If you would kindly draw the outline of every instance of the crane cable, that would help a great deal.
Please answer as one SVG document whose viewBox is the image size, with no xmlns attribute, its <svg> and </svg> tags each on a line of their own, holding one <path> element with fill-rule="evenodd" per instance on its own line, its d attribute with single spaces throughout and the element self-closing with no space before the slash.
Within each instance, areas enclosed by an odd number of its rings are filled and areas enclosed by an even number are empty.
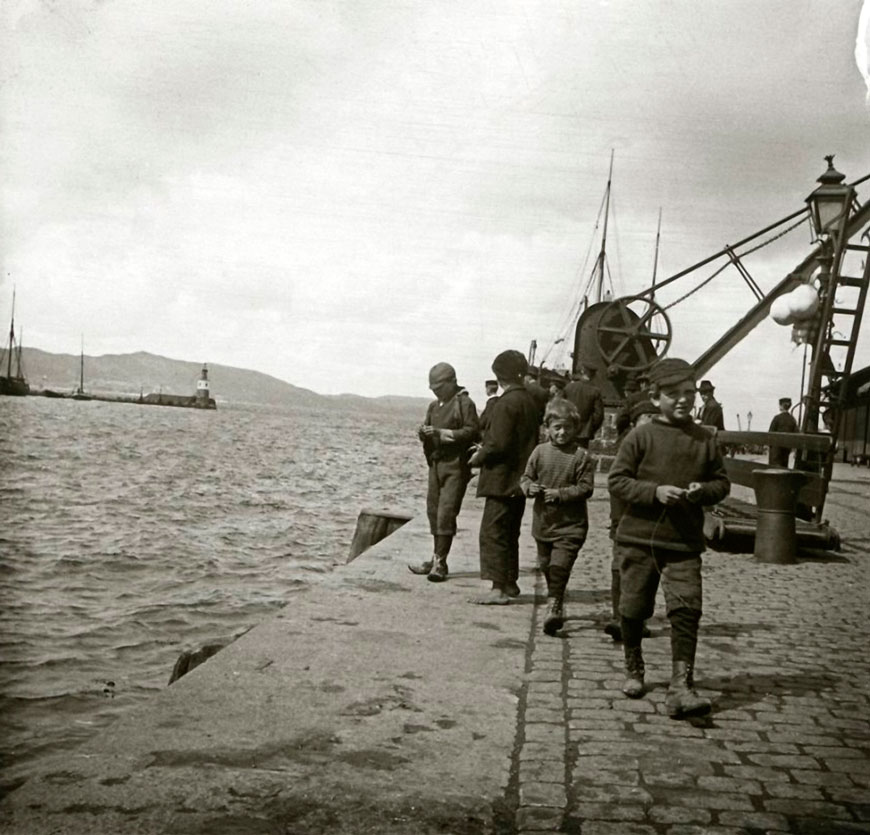
<svg viewBox="0 0 870 835">
<path fill-rule="evenodd" d="M 719 268 L 701 283 L 687 293 L 668 305 L 662 307 L 663 312 L 668 310 L 685 300 L 701 289 L 709 283 L 729 266 L 732 262 L 728 261 Z M 744 257 L 772 243 L 807 222 L 807 218 L 801 218 L 801 220 L 774 236 L 764 241 L 758 245 L 741 253 L 740 258 Z"/>
</svg>

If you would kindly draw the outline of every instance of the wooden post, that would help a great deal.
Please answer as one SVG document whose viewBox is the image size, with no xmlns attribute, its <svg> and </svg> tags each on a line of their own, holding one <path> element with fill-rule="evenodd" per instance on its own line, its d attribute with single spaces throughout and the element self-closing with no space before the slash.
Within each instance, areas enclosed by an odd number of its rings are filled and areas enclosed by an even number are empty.
<svg viewBox="0 0 870 835">
<path fill-rule="evenodd" d="M 375 510 L 365 509 L 360 511 L 347 562 L 349 563 L 366 550 L 397 530 L 413 518 L 411 515 L 383 510 Z"/>
</svg>

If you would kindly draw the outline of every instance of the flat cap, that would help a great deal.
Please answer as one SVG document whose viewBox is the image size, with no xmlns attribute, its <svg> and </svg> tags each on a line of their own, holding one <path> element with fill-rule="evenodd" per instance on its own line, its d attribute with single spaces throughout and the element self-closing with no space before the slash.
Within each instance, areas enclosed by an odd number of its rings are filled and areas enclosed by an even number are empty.
<svg viewBox="0 0 870 835">
<path fill-rule="evenodd" d="M 495 375 L 502 379 L 514 379 L 523 375 L 528 372 L 528 363 L 525 357 L 520 351 L 509 349 L 498 354 L 492 364 L 492 370 Z"/>
<path fill-rule="evenodd" d="M 694 379 L 694 369 L 687 361 L 676 358 L 666 358 L 661 360 L 652 367 L 649 373 L 649 382 L 660 386 L 674 384 Z"/>
</svg>

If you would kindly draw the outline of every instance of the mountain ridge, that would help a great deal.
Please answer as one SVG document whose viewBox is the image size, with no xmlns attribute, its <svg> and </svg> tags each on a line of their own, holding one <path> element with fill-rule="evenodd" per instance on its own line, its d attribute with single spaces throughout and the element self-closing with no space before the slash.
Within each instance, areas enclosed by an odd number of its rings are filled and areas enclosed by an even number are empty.
<svg viewBox="0 0 870 835">
<path fill-rule="evenodd" d="M 258 371 L 214 363 L 206 363 L 212 395 L 218 403 L 248 403 L 270 405 L 299 405 L 346 408 L 353 405 L 372 406 L 388 409 L 425 408 L 429 399 L 397 395 L 366 397 L 354 394 L 324 395 Z M 91 394 L 137 396 L 141 393 L 161 392 L 165 394 L 193 395 L 204 363 L 173 359 L 144 351 L 132 353 L 84 356 L 84 390 Z M 33 391 L 50 390 L 62 393 L 71 393 L 79 387 L 81 356 L 51 353 L 37 348 L 25 347 L 22 352 L 22 365 Z"/>
</svg>

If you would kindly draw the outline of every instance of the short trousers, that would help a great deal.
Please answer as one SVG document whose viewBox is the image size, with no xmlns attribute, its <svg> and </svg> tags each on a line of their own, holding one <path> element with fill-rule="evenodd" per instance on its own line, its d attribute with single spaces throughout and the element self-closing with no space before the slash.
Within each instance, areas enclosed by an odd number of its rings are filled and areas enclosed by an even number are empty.
<svg viewBox="0 0 870 835">
<path fill-rule="evenodd" d="M 647 619 L 653 615 L 656 595 L 660 580 L 668 613 L 680 608 L 687 608 L 702 611 L 701 555 L 696 552 L 682 552 L 626 543 L 616 543 L 614 556 L 618 561 L 620 576 L 620 614 L 624 617 L 636 619 Z"/>
<path fill-rule="evenodd" d="M 433 461 L 430 465 L 429 470 L 427 500 L 427 513 L 431 534 L 436 535 L 455 535 L 457 530 L 456 519 L 459 514 L 471 472 L 457 459 L 445 461 Z"/>
</svg>

